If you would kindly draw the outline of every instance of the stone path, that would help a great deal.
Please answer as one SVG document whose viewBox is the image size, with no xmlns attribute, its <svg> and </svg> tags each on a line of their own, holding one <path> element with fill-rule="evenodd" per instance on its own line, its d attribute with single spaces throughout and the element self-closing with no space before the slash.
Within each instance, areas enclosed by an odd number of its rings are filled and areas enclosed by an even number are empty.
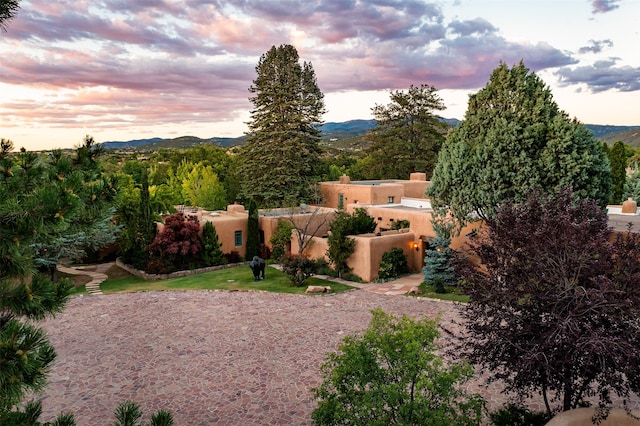
<svg viewBox="0 0 640 426">
<path fill-rule="evenodd" d="M 64 273 L 72 275 L 85 275 L 89 276 L 93 279 L 84 286 L 90 295 L 101 295 L 102 293 L 99 285 L 109 277 L 106 274 L 109 268 L 116 263 L 112 262 L 109 263 L 106 263 L 95 265 L 72 267 L 66 267 L 61 265 L 57 265 L 57 270 Z"/>
<path fill-rule="evenodd" d="M 60 412 L 69 411 L 75 413 L 78 426 L 101 426 L 114 422 L 113 412 L 118 404 L 128 399 L 138 402 L 146 415 L 163 408 L 173 412 L 177 425 L 309 425 L 311 413 L 316 404 L 310 390 L 321 383 L 320 366 L 328 352 L 335 351 L 342 338 L 365 329 L 371 317 L 370 310 L 379 307 L 388 312 L 416 316 L 439 317 L 441 326 L 455 333 L 459 328 L 459 317 L 455 303 L 401 296 L 389 297 L 389 292 L 399 291 L 396 283 L 367 284 L 364 290 L 327 295 L 290 295 L 258 292 L 194 291 L 145 292 L 97 297 L 82 296 L 72 298 L 63 313 L 42 323 L 59 355 L 49 375 L 49 383 L 43 395 L 43 421 L 50 421 Z M 485 385 L 481 375 L 466 385 L 468 391 L 481 393 L 488 401 L 490 410 L 502 406 L 508 399 L 499 384 Z M 542 408 L 542 400 L 531 400 L 529 406 L 535 409 Z M 448 345 L 448 337 L 443 337 L 442 346 Z"/>
</svg>

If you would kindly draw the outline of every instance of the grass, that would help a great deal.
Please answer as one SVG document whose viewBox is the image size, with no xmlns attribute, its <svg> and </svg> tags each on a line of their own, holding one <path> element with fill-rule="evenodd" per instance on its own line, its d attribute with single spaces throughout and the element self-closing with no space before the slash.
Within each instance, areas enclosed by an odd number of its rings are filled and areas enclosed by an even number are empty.
<svg viewBox="0 0 640 426">
<path fill-rule="evenodd" d="M 267 267 L 265 280 L 255 282 L 249 266 L 239 266 L 190 276 L 165 280 L 151 281 L 146 281 L 140 278 L 132 276 L 109 279 L 101 284 L 101 289 L 104 294 L 144 291 L 183 290 L 211 290 L 262 291 L 292 294 L 304 294 L 307 286 L 312 285 L 331 286 L 333 293 L 351 290 L 353 287 L 312 277 L 306 281 L 303 287 L 293 287 L 284 273 L 273 268 Z"/>
<path fill-rule="evenodd" d="M 415 296 L 420 297 L 425 297 L 443 300 L 468 303 L 470 299 L 470 297 L 462 293 L 459 287 L 455 286 L 445 286 L 445 293 L 437 293 L 433 285 L 428 285 L 424 283 L 420 285 L 420 289 L 422 293 Z"/>
</svg>

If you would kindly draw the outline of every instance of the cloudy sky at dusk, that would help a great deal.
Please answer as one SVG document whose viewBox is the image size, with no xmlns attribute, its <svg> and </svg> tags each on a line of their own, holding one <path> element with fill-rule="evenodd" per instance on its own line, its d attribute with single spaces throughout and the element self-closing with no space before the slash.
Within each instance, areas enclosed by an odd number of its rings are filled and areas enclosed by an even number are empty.
<svg viewBox="0 0 640 426">
<path fill-rule="evenodd" d="M 21 0 L 19 13 L 0 37 L 0 136 L 28 149 L 45 149 L 76 146 L 87 133 L 99 141 L 192 135 L 202 137 L 243 135 L 250 114 L 249 91 L 259 57 L 273 45 L 293 44 L 303 60 L 312 62 L 327 105 L 326 121 L 344 121 L 357 118 L 370 119 L 372 106 L 388 103 L 389 91 L 426 83 L 436 87 L 448 108 L 441 115 L 463 119 L 468 97 L 486 84 L 490 73 L 501 60 L 512 66 L 521 60 L 551 87 L 555 100 L 571 116 L 590 124 L 640 125 L 640 0 L 455 0 L 451 1 L 403 0 Z"/>
</svg>

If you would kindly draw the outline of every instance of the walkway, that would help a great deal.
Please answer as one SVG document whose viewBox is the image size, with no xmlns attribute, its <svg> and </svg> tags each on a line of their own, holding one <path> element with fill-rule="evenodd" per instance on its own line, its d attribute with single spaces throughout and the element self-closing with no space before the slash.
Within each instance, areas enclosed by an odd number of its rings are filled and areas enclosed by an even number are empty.
<svg viewBox="0 0 640 426">
<path fill-rule="evenodd" d="M 83 275 L 91 277 L 91 281 L 84 285 L 89 295 L 101 295 L 102 293 L 99 285 L 109 277 L 105 273 L 116 263 L 112 262 L 94 265 L 71 267 L 66 267 L 61 265 L 57 265 L 57 271 L 71 275 Z"/>
<path fill-rule="evenodd" d="M 293 295 L 259 292 L 198 291 L 173 291 L 114 294 L 107 297 L 74 297 L 56 318 L 46 320 L 43 325 L 58 355 L 48 378 L 48 385 L 43 395 L 43 421 L 51 421 L 59 412 L 74 412 L 78 426 L 98 426 L 113 423 L 113 410 L 123 401 L 130 399 L 139 403 L 148 421 L 150 413 L 163 409 L 171 410 L 178 425 L 310 425 L 310 414 L 316 405 L 311 390 L 322 382 L 320 367 L 328 352 L 333 352 L 344 337 L 364 330 L 371 317 L 370 310 L 378 308 L 399 315 L 438 317 L 441 327 L 455 334 L 460 332 L 461 320 L 455 304 L 424 298 L 387 296 L 399 282 L 382 284 L 362 284 L 368 291 L 355 291 L 326 295 Z M 508 400 L 499 383 L 485 385 L 480 374 L 466 386 L 467 391 L 479 393 L 487 399 L 489 409 L 499 408 Z M 542 408 L 542 400 L 532 400 L 529 407 L 536 409 Z M 441 341 L 443 346 L 449 346 L 451 337 L 445 334 Z M 418 276 L 404 280 L 414 283 Z M 632 400 L 633 407 L 638 407 L 638 400 Z"/>
</svg>

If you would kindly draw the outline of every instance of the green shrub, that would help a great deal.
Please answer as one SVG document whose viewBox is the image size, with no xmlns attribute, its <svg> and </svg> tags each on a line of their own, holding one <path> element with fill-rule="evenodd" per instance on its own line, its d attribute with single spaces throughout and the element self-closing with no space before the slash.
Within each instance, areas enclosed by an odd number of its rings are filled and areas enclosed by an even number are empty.
<svg viewBox="0 0 640 426">
<path fill-rule="evenodd" d="M 395 221 L 391 223 L 391 227 L 389 227 L 393 230 L 405 229 L 410 227 L 410 223 L 407 219 L 403 219 L 401 220 Z"/>
<path fill-rule="evenodd" d="M 477 425 L 481 423 L 485 402 L 479 394 L 468 394 L 462 385 L 474 375 L 474 369 L 466 362 L 446 365 L 437 354 L 439 334 L 436 321 L 428 318 L 417 320 L 404 316 L 397 318 L 377 308 L 369 325 L 363 334 L 345 337 L 338 347 L 339 353 L 330 353 L 321 367 L 323 381 L 320 387 L 311 389 L 319 404 L 310 417 L 315 425 Z"/>
<path fill-rule="evenodd" d="M 270 243 L 272 244 L 272 253 L 271 251 L 272 258 L 278 261 L 285 255 L 286 249 L 287 244 L 291 242 L 291 234 L 294 228 L 293 224 L 288 221 L 282 220 L 278 222 L 277 228 L 273 235 L 270 239 Z"/>
<path fill-rule="evenodd" d="M 285 256 L 281 258 L 282 271 L 288 276 L 294 286 L 299 287 L 303 285 L 306 279 L 316 273 L 316 262 L 313 260 L 301 255 L 297 256 Z"/>
<path fill-rule="evenodd" d="M 380 262 L 378 274 L 379 279 L 384 280 L 392 279 L 409 272 L 406 256 L 404 254 L 402 249 L 397 247 L 384 253 Z"/>
<path fill-rule="evenodd" d="M 333 277 L 337 277 L 337 272 L 332 269 L 327 261 L 323 258 L 319 258 L 315 260 L 316 264 L 316 274 L 321 275 L 325 275 Z"/>
<path fill-rule="evenodd" d="M 532 411 L 524 407 L 513 404 L 508 404 L 501 408 L 488 414 L 492 424 L 496 426 L 544 426 L 552 419 L 546 412 L 538 411 Z"/>
<path fill-rule="evenodd" d="M 364 281 L 360 277 L 350 272 L 345 272 L 347 273 L 343 273 L 341 278 L 347 281 L 361 283 Z"/>
</svg>

